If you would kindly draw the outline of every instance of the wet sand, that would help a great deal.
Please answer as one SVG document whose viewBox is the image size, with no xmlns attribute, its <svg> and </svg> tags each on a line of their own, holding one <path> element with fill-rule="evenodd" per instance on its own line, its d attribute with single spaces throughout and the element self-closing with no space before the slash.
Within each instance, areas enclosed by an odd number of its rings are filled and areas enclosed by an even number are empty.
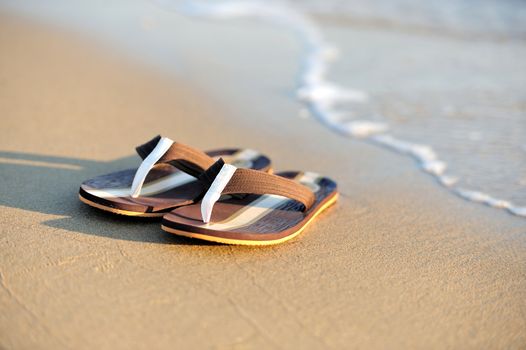
<svg viewBox="0 0 526 350">
<path fill-rule="evenodd" d="M 357 141 L 336 137 L 309 118 L 300 125 L 287 119 L 296 106 L 284 101 L 271 106 L 254 105 L 254 116 L 249 119 L 185 81 L 169 78 L 76 36 L 4 15 L 0 17 L 0 190 L 0 347 L 10 349 L 258 348 L 523 348 L 526 344 L 526 226 L 524 220 L 499 211 L 465 202 L 447 193 L 414 167 L 411 161 Z M 299 238 L 282 245 L 265 248 L 236 247 L 208 244 L 175 237 L 161 231 L 158 222 L 114 217 L 88 208 L 77 200 L 78 183 L 89 177 L 139 164 L 132 148 L 158 133 L 204 149 L 226 146 L 252 147 L 272 156 L 276 170 L 301 169 L 317 171 L 338 180 L 342 196 L 338 204 L 322 215 Z"/>
</svg>

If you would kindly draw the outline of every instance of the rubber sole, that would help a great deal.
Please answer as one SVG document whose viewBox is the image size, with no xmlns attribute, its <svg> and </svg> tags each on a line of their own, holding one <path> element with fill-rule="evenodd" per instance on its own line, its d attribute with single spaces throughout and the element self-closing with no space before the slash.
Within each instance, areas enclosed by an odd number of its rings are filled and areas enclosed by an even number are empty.
<svg viewBox="0 0 526 350">
<path fill-rule="evenodd" d="M 84 203 L 92 207 L 108 212 L 120 215 L 138 217 L 161 217 L 168 213 L 167 211 L 156 213 L 148 213 L 128 211 L 126 210 L 109 207 L 92 201 L 86 198 L 79 194 L 79 199 Z M 263 171 L 270 173 L 268 174 L 273 174 L 273 168 L 271 167 Z"/>
<path fill-rule="evenodd" d="M 181 236 L 224 244 L 237 245 L 258 246 L 273 245 L 282 243 L 294 238 L 300 234 L 317 216 L 336 202 L 340 194 L 336 193 L 331 197 L 322 205 L 318 211 L 315 212 L 301 228 L 290 235 L 274 240 L 261 240 L 263 241 L 247 240 L 231 239 L 213 236 L 190 232 L 178 230 L 162 225 L 161 228 L 166 232 Z"/>
<path fill-rule="evenodd" d="M 129 211 L 124 210 L 115 208 L 108 207 L 94 202 L 90 200 L 85 198 L 79 194 L 79 199 L 84 203 L 92 207 L 108 212 L 120 215 L 138 217 L 160 217 L 164 216 L 167 212 L 153 213 L 145 213 Z"/>
</svg>

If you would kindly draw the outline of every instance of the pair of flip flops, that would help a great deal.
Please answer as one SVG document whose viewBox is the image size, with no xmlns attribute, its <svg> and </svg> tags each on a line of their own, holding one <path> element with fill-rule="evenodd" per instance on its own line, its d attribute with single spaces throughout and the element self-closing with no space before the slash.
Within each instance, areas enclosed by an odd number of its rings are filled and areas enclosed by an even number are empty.
<svg viewBox="0 0 526 350">
<path fill-rule="evenodd" d="M 226 244 L 265 245 L 284 242 L 300 234 L 313 219 L 337 200 L 338 195 L 336 183 L 330 179 L 311 172 L 290 171 L 272 174 L 271 163 L 269 158 L 253 150 L 247 149 L 224 149 L 204 152 L 160 136 L 156 137 L 135 149 L 143 160 L 138 169 L 130 169 L 96 177 L 81 183 L 79 197 L 81 201 L 95 208 L 122 215 L 147 217 L 162 217 L 162 229 L 173 234 Z"/>
</svg>

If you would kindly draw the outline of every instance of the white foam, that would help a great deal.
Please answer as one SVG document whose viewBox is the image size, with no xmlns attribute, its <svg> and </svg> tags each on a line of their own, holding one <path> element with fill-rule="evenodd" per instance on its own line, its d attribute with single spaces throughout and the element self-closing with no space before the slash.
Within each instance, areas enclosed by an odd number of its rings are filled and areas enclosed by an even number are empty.
<svg viewBox="0 0 526 350">
<path fill-rule="evenodd" d="M 462 188 L 458 188 L 454 190 L 456 194 L 465 199 L 471 201 L 480 203 L 496 208 L 504 209 L 513 214 L 519 216 L 526 217 L 526 207 L 521 207 L 515 206 L 509 201 L 504 200 L 495 198 L 485 193 L 463 189 Z"/>
<path fill-rule="evenodd" d="M 346 101 L 353 102 L 366 102 L 368 99 L 368 95 L 362 91 L 357 90 L 345 89 L 334 84 L 323 82 L 321 83 L 308 85 L 298 88 L 297 93 L 299 99 L 306 102 L 323 104 L 327 106 L 333 106 L 338 102 L 342 102 Z"/>
<path fill-rule="evenodd" d="M 514 215 L 526 217 L 526 207 L 519 207 L 514 205 L 509 201 L 492 197 L 488 194 L 479 191 L 475 191 L 462 188 L 455 188 L 454 185 L 458 182 L 457 178 L 445 174 L 447 167 L 447 163 L 441 160 L 430 146 L 413 143 L 397 139 L 390 135 L 384 134 L 375 136 L 370 138 L 371 141 L 395 151 L 399 153 L 406 154 L 414 158 L 419 164 L 422 170 L 435 177 L 439 183 L 453 192 L 462 198 L 474 202 L 484 204 L 488 206 L 501 209 L 505 209 Z"/>
<path fill-rule="evenodd" d="M 441 176 L 439 176 L 438 179 L 441 184 L 446 187 L 451 187 L 455 185 L 458 181 L 458 178 L 453 176 L 443 175 Z"/>
<path fill-rule="evenodd" d="M 335 122 L 344 111 L 338 109 L 338 104 L 346 102 L 366 102 L 369 98 L 368 92 L 342 87 L 328 80 L 326 76 L 330 64 L 338 55 L 338 50 L 332 45 L 326 42 L 318 27 L 308 17 L 287 4 L 265 1 L 231 1 L 216 3 L 207 3 L 196 1 L 188 1 L 180 4 L 167 0 L 153 0 L 164 7 L 173 9 L 185 15 L 221 19 L 227 19 L 241 17 L 249 17 L 261 19 L 282 25 L 295 33 L 304 45 L 304 52 L 302 60 L 302 70 L 300 76 L 300 83 L 296 90 L 297 97 L 309 107 L 313 115 L 324 124 L 332 129 L 345 135 L 362 137 L 385 131 L 387 124 L 366 121 L 349 122 L 340 124 Z"/>
<path fill-rule="evenodd" d="M 447 164 L 443 161 L 439 159 L 437 155 L 430 146 L 413 143 L 406 141 L 397 139 L 392 136 L 387 134 L 372 136 L 371 141 L 401 153 L 409 155 L 419 162 L 422 169 L 437 178 L 443 176 L 447 168 Z M 451 183 L 445 179 L 444 179 L 443 183 Z"/>
<path fill-rule="evenodd" d="M 344 123 L 339 126 L 347 135 L 360 138 L 365 138 L 370 136 L 376 134 L 386 131 L 388 128 L 387 124 L 383 123 L 375 122 L 367 120 L 356 120 Z"/>
<path fill-rule="evenodd" d="M 364 91 L 346 88 L 328 80 L 327 75 L 331 62 L 338 57 L 338 49 L 327 43 L 317 25 L 308 18 L 305 14 L 286 4 L 267 1 L 229 1 L 217 3 L 207 3 L 192 1 L 177 3 L 167 0 L 154 0 L 154 2 L 173 9 L 184 15 L 223 19 L 242 17 L 251 17 L 273 22 L 284 26 L 296 33 L 304 46 L 300 84 L 297 88 L 296 95 L 309 109 L 312 115 L 329 128 L 345 136 L 364 138 L 376 144 L 413 158 L 417 161 L 421 169 L 437 179 L 438 183 L 464 199 L 497 208 L 504 209 L 515 215 L 526 217 L 526 207 L 517 207 L 508 201 L 495 198 L 485 193 L 454 187 L 458 181 L 456 177 L 446 174 L 447 163 L 439 158 L 436 152 L 429 146 L 398 139 L 387 133 L 389 127 L 386 123 L 370 120 L 357 120 L 345 121 L 342 116 L 348 115 L 350 111 L 342 110 L 339 106 L 343 103 L 363 103 L 369 100 L 369 94 Z"/>
</svg>

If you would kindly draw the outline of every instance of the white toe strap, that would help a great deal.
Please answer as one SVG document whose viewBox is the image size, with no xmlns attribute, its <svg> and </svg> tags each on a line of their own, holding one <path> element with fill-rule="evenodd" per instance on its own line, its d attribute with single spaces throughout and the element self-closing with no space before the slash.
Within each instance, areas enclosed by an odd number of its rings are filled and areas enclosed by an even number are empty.
<svg viewBox="0 0 526 350">
<path fill-rule="evenodd" d="M 218 201 L 220 197 L 222 192 L 234 174 L 237 169 L 235 166 L 228 164 L 224 164 L 218 174 L 215 178 L 210 187 L 203 198 L 201 202 L 201 209 L 202 221 L 205 223 L 209 223 L 214 205 Z"/>
<path fill-rule="evenodd" d="M 156 146 L 152 151 L 143 161 L 137 170 L 134 177 L 131 188 L 130 196 L 133 198 L 137 198 L 140 193 L 145 180 L 149 172 L 157 162 L 168 150 L 172 145 L 174 141 L 166 137 L 162 137 L 159 141 Z"/>
</svg>

